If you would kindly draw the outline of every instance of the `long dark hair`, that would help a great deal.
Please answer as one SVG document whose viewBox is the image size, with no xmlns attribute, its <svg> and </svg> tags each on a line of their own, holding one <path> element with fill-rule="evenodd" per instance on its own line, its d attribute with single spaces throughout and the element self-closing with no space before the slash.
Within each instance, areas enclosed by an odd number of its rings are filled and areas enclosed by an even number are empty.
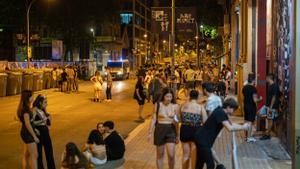
<svg viewBox="0 0 300 169">
<path fill-rule="evenodd" d="M 104 143 L 103 138 L 100 132 L 98 132 L 100 131 L 95 129 L 91 131 L 88 138 L 87 143 L 90 144 L 103 145 Z"/>
<path fill-rule="evenodd" d="M 174 104 L 176 104 L 176 97 L 175 99 L 173 91 L 169 88 L 164 88 L 162 92 L 161 99 L 160 101 L 163 102 L 164 100 L 165 95 L 169 94 L 170 92 L 172 96 L 172 98 L 171 103 Z"/>
<path fill-rule="evenodd" d="M 31 113 L 30 103 L 30 99 L 33 95 L 33 92 L 29 90 L 26 90 L 22 91 L 20 100 L 17 112 L 18 119 L 22 121 L 23 120 L 23 116 L 25 112 L 30 113 Z"/>
<path fill-rule="evenodd" d="M 43 103 L 46 99 L 47 98 L 43 95 L 39 94 L 36 98 L 33 104 L 33 107 L 35 107 L 45 112 L 46 113 L 45 107 L 44 109 L 43 107 Z"/>
<path fill-rule="evenodd" d="M 82 156 L 79 150 L 75 144 L 76 143 L 70 142 L 68 144 L 67 142 L 65 149 L 66 153 L 65 157 L 62 162 L 64 167 L 67 167 L 76 165 L 76 157 L 75 159 L 76 155 L 81 161 Z"/>
</svg>

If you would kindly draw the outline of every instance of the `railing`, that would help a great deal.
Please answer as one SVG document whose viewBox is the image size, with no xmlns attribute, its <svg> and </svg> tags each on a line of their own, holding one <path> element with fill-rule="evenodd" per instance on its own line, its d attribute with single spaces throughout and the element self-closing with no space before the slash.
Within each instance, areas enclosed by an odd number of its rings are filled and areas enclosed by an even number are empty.
<svg viewBox="0 0 300 169">
<path fill-rule="evenodd" d="M 232 133 L 232 157 L 233 169 L 239 169 L 238 161 L 237 150 L 236 136 L 235 134 L 237 133 L 233 132 Z"/>
</svg>

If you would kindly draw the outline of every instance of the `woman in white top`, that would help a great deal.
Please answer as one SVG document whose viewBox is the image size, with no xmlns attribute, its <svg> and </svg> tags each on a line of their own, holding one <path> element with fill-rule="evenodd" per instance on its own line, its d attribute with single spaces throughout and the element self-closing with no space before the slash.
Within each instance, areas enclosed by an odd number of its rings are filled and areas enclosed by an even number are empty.
<svg viewBox="0 0 300 169">
<path fill-rule="evenodd" d="M 102 94 L 101 95 L 102 91 L 102 87 L 103 81 L 99 71 L 96 71 L 94 76 L 90 79 L 94 84 L 94 95 L 95 95 L 94 99 L 95 103 L 96 101 L 99 102 Z"/>
<path fill-rule="evenodd" d="M 103 138 L 99 130 L 95 129 L 93 130 L 92 130 L 88 138 L 87 144 L 84 146 L 83 153 L 84 155 L 91 164 L 96 165 L 100 165 L 105 164 L 107 160 L 106 149 Z"/>
<path fill-rule="evenodd" d="M 169 169 L 174 169 L 175 163 L 175 144 L 179 142 L 178 133 L 178 121 L 177 117 L 178 111 L 178 106 L 175 101 L 174 95 L 171 89 L 165 88 L 162 93 L 161 101 L 156 103 L 154 112 L 152 117 L 152 121 L 150 125 L 149 134 L 148 138 L 151 139 L 153 138 L 153 130 L 154 132 L 154 143 L 157 148 L 157 158 L 156 160 L 158 169 L 162 169 L 163 165 L 165 149 L 166 148 L 167 150 Z"/>
</svg>

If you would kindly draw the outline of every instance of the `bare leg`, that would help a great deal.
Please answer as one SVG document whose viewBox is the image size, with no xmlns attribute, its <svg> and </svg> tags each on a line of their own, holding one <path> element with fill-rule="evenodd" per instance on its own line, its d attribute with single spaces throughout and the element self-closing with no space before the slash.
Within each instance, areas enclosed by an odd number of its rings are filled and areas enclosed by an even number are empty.
<svg viewBox="0 0 300 169">
<path fill-rule="evenodd" d="M 190 143 L 191 151 L 191 163 L 192 169 L 196 168 L 196 161 L 197 155 L 196 146 L 194 142 L 192 142 Z"/>
<path fill-rule="evenodd" d="M 191 156 L 191 148 L 189 143 L 182 143 L 183 152 L 182 161 L 182 169 L 189 169 L 189 167 Z"/>
<path fill-rule="evenodd" d="M 156 161 L 157 165 L 157 169 L 163 169 L 164 154 L 165 145 L 164 147 L 164 145 L 162 146 L 157 146 L 157 160 Z"/>
<path fill-rule="evenodd" d="M 30 156 L 31 164 L 31 168 L 34 169 L 38 169 L 37 162 L 38 154 L 37 150 L 37 146 L 36 143 L 32 143 L 27 145 Z"/>
<path fill-rule="evenodd" d="M 138 114 L 140 119 L 143 119 L 143 114 L 142 116 L 143 112 L 143 105 L 139 105 Z"/>
<path fill-rule="evenodd" d="M 22 169 L 27 169 L 28 168 L 30 159 L 30 155 L 26 144 L 24 147 L 24 152 L 22 160 Z"/>
<path fill-rule="evenodd" d="M 175 163 L 175 143 L 167 143 L 166 146 L 167 147 L 168 161 L 169 169 L 174 169 Z"/>
<path fill-rule="evenodd" d="M 271 131 L 273 126 L 273 121 L 268 119 L 267 121 L 268 123 L 266 133 L 266 135 L 271 135 Z"/>
</svg>

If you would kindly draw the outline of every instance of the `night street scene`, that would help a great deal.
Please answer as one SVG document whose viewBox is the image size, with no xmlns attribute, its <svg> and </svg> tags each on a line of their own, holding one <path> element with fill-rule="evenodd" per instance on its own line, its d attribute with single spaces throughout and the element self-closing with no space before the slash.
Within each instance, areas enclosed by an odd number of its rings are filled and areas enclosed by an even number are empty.
<svg viewBox="0 0 300 169">
<path fill-rule="evenodd" d="M 300 169 L 300 0 L 0 0 L 0 115 L 0 169 Z"/>
</svg>

